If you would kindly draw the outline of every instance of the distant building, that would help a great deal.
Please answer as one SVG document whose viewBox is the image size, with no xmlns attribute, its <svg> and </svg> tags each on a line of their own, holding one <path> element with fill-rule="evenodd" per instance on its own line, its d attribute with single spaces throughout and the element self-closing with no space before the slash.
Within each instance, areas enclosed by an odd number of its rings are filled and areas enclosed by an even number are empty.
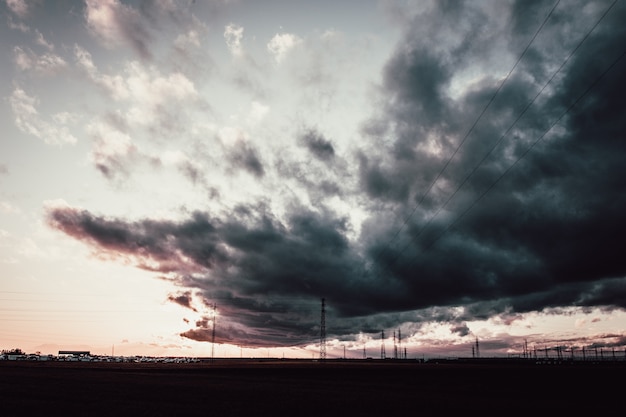
<svg viewBox="0 0 626 417">
<path fill-rule="evenodd" d="M 61 355 L 70 355 L 79 357 L 84 356 L 90 356 L 90 351 L 59 351 L 58 354 Z"/>
</svg>

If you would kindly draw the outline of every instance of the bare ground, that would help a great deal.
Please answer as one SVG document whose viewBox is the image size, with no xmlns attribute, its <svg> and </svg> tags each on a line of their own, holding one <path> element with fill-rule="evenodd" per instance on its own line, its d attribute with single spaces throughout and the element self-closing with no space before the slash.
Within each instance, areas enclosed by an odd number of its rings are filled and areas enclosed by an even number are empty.
<svg viewBox="0 0 626 417">
<path fill-rule="evenodd" d="M 488 415 L 533 413 L 538 414 L 575 412 L 579 415 L 585 413 L 615 412 L 623 408 L 621 382 L 626 372 L 626 362 L 598 366 L 490 364 L 438 364 L 407 361 L 335 361 L 317 362 L 301 360 L 273 361 L 217 361 L 206 363 L 176 364 L 49 362 L 0 362 L 0 416 L 253 416 L 387 416 L 393 414 L 423 415 L 482 412 Z"/>
</svg>

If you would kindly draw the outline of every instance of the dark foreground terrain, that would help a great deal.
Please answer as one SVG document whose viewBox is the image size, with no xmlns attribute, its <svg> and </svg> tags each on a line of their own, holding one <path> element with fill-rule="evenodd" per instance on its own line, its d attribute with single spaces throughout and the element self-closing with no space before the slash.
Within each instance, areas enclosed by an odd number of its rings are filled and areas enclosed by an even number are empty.
<svg viewBox="0 0 626 417">
<path fill-rule="evenodd" d="M 481 412 L 485 415 L 521 415 L 526 412 L 538 415 L 573 412 L 577 415 L 621 411 L 624 405 L 623 381 L 626 374 L 626 362 L 596 365 L 571 364 L 563 365 L 434 363 L 371 361 L 223 361 L 217 360 L 211 363 L 173 364 L 50 362 L 0 362 L 0 416 L 312 416 L 340 416 L 441 415 Z"/>
</svg>

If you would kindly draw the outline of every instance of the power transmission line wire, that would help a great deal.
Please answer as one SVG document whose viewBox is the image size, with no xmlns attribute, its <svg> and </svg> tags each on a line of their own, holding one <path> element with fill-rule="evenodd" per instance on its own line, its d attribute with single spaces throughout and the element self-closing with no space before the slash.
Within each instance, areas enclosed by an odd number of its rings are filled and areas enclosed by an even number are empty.
<svg viewBox="0 0 626 417">
<path fill-rule="evenodd" d="M 517 123 L 524 115 L 548 86 L 560 72 L 595 29 L 601 22 L 617 2 L 617 0 L 614 0 L 613 2 L 585 35 L 577 45 L 570 53 L 559 67 L 529 103 L 525 107 L 510 126 L 494 144 L 488 153 L 484 155 L 480 161 L 464 179 L 455 190 L 420 229 L 414 236 L 414 239 L 420 236 L 425 229 L 429 226 L 439 213 L 456 195 L 461 189 L 483 164 L 487 158 L 491 155 Z M 394 259 L 390 262 L 390 265 L 396 262 L 401 255 L 413 242 L 408 242 L 398 253 Z"/>
<path fill-rule="evenodd" d="M 485 195 L 493 189 L 502 179 L 506 175 L 553 129 L 555 125 L 579 103 L 606 75 L 612 69 L 616 66 L 618 62 L 626 56 L 626 50 L 624 50 L 594 81 L 563 113 L 553 122 L 551 126 L 532 143 L 511 166 L 510 166 L 482 193 L 452 222 L 420 253 L 413 258 L 414 261 L 425 252 L 434 246 L 437 241 L 465 216 L 477 203 L 483 199 Z"/>
<path fill-rule="evenodd" d="M 552 15 L 554 11 L 561 1 L 557 0 L 521 54 L 511 69 L 504 78 L 468 131 L 466 133 L 444 165 L 426 190 L 422 195 L 409 215 L 405 219 L 403 223 L 394 235 L 379 253 L 381 254 L 390 247 L 391 243 L 395 240 L 411 218 L 422 204 L 424 200 L 458 152 L 461 147 L 466 141 L 495 99 L 498 94 L 510 76 L 517 67 L 525 55 L 536 38 Z"/>
</svg>

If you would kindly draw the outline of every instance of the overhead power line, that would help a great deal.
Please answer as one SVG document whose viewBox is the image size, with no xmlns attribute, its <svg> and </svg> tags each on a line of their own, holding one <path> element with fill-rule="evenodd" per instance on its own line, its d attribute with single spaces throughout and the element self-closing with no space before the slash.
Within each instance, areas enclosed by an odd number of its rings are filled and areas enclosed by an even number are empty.
<svg viewBox="0 0 626 417">
<path fill-rule="evenodd" d="M 392 242 L 396 239 L 420 206 L 426 197 L 443 174 L 461 147 L 466 141 L 495 99 L 495 98 L 528 51 L 540 32 L 541 32 L 547 22 L 560 2 L 560 0 L 557 0 L 541 24 L 532 37 L 515 63 L 501 82 L 491 97 L 469 129 L 463 137 L 453 152 L 449 157 L 434 179 L 426 190 L 422 195 L 409 215 L 405 218 L 404 222 L 379 253 L 380 254 L 384 253 L 390 246 Z"/>
<path fill-rule="evenodd" d="M 571 58 L 580 48 L 617 2 L 617 0 L 614 1 L 605 11 L 596 22 L 568 55 L 558 68 L 528 104 L 524 108 L 513 122 L 501 136 L 492 146 L 490 150 L 483 157 L 479 162 L 457 187 L 455 190 L 420 229 L 413 237 L 417 239 L 423 232 L 432 222 L 437 216 L 457 194 L 461 189 L 476 172 L 502 142 L 511 131 L 517 123 L 526 113 L 564 67 L 568 63 Z M 391 262 L 391 264 L 395 263 L 400 256 L 411 244 L 411 241 L 402 248 Z M 544 135 L 549 133 L 545 131 Z M 554 126 L 553 124 L 550 129 Z"/>
<path fill-rule="evenodd" d="M 452 222 L 423 250 L 425 251 L 429 249 L 446 233 L 456 224 L 480 201 L 515 167 L 554 127 L 567 114 L 596 86 L 626 55 L 626 48 L 594 81 L 566 110 L 562 112 L 558 118 L 551 124 L 549 128 L 534 141 L 515 161 L 512 165 L 511 165 L 484 191 Z M 414 257 L 415 261 L 423 252 Z"/>
</svg>

